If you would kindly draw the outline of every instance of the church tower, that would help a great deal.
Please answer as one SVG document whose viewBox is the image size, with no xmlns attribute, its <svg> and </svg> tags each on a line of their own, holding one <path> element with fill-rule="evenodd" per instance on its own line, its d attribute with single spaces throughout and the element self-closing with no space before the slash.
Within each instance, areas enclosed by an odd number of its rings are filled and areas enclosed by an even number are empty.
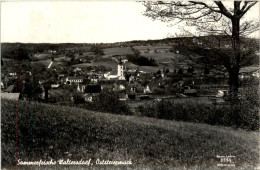
<svg viewBox="0 0 260 170">
<path fill-rule="evenodd" d="M 123 64 L 121 60 L 121 57 L 118 65 L 118 79 L 121 80 L 125 80 L 123 69 Z"/>
</svg>

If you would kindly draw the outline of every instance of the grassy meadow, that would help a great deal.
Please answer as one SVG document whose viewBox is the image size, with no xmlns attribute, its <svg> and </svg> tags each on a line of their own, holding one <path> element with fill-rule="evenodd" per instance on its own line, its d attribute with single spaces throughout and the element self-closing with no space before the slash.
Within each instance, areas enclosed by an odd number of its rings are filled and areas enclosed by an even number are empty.
<svg viewBox="0 0 260 170">
<path fill-rule="evenodd" d="M 11 168 L 15 168 L 16 156 L 16 138 L 17 140 L 17 158 L 26 161 L 69 159 L 71 160 L 90 159 L 94 161 L 97 159 L 114 160 L 132 160 L 133 164 L 128 169 L 142 169 L 145 167 L 151 167 L 148 169 L 165 169 L 174 168 L 181 169 L 189 167 L 200 168 L 209 168 L 216 167 L 220 160 L 217 155 L 224 156 L 231 155 L 236 157 L 233 160 L 236 167 L 245 168 L 256 167 L 259 160 L 259 139 L 258 132 L 253 132 L 241 130 L 234 130 L 230 128 L 203 124 L 182 122 L 143 117 L 119 115 L 89 111 L 83 109 L 29 102 L 27 101 L 12 101 L 3 99 L 1 104 L 2 152 L 2 167 Z M 100 168 L 97 164 L 92 166 Z M 17 121 L 17 130 L 16 127 L 16 119 Z"/>
</svg>

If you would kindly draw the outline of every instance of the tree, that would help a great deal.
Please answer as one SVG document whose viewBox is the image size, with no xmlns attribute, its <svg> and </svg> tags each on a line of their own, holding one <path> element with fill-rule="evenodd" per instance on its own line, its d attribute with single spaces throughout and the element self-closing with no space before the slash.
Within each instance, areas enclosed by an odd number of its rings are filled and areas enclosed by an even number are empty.
<svg viewBox="0 0 260 170">
<path fill-rule="evenodd" d="M 120 101 L 120 96 L 118 92 L 114 91 L 110 91 L 106 89 L 99 93 L 93 98 L 93 101 L 95 105 L 95 109 L 98 111 L 105 112 L 109 112 L 119 114 L 129 115 L 132 114 L 128 106 L 125 102 Z"/>
<path fill-rule="evenodd" d="M 95 45 L 91 47 L 90 51 L 93 52 L 94 52 L 94 55 L 95 53 L 98 57 L 104 55 L 104 52 L 102 48 L 98 45 Z"/>
<path fill-rule="evenodd" d="M 206 67 L 204 69 L 204 74 L 207 75 L 210 73 L 209 69 L 210 68 Z"/>
<path fill-rule="evenodd" d="M 194 69 L 193 67 L 188 67 L 187 72 L 192 74 L 195 70 Z"/>
<path fill-rule="evenodd" d="M 17 55 L 17 59 L 20 60 L 25 60 L 29 59 L 29 56 L 28 51 L 24 46 L 20 46 L 17 50 L 16 55 Z"/>
<path fill-rule="evenodd" d="M 181 68 L 178 70 L 178 74 L 183 74 L 183 69 Z"/>
<path fill-rule="evenodd" d="M 124 71 L 124 75 L 127 82 L 129 82 L 131 75 L 131 73 L 125 72 Z"/>
<path fill-rule="evenodd" d="M 233 9 L 228 6 L 228 4 L 224 4 L 220 1 L 212 1 L 208 2 L 196 1 L 184 1 L 166 2 L 159 1 L 155 2 L 144 2 L 144 6 L 146 7 L 145 15 L 154 19 L 158 19 L 166 22 L 171 21 L 175 21 L 179 22 L 186 21 L 187 26 L 196 26 L 197 30 L 207 35 L 221 35 L 230 36 L 230 40 L 232 45 L 230 50 L 225 49 L 224 51 L 220 51 L 215 48 L 209 49 L 207 46 L 207 50 L 197 50 L 192 51 L 198 54 L 205 54 L 213 49 L 212 54 L 219 56 L 221 60 L 225 60 L 223 63 L 228 74 L 229 78 L 230 97 L 232 102 L 236 102 L 238 98 L 238 88 L 239 84 L 238 78 L 241 60 L 243 57 L 248 56 L 250 52 L 245 52 L 244 47 L 241 43 L 241 36 L 245 36 L 255 31 L 259 28 L 259 23 L 248 21 L 241 23 L 241 20 L 245 15 L 253 6 L 257 4 L 257 1 L 238 1 L 228 2 L 233 4 Z M 197 42 L 196 44 L 202 44 Z"/>
<path fill-rule="evenodd" d="M 33 75 L 31 76 L 26 75 L 23 79 L 20 79 L 23 81 L 18 83 L 23 86 L 20 88 L 20 92 L 27 95 L 27 100 L 35 100 L 39 99 L 41 94 L 42 94 L 43 91 L 40 84 L 39 83 L 38 77 L 37 79 L 36 76 Z M 17 83 L 17 87 L 19 86 Z"/>
<path fill-rule="evenodd" d="M 48 92 L 51 88 L 51 83 L 47 81 L 43 84 L 44 90 L 45 101 L 48 102 L 48 96 L 49 92 Z"/>
</svg>

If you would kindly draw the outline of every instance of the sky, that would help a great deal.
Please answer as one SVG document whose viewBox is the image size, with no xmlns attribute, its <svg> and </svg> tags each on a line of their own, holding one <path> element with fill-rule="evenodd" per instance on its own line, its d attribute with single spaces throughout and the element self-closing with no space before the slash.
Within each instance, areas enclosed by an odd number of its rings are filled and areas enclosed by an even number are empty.
<svg viewBox="0 0 260 170">
<path fill-rule="evenodd" d="M 1 2 L 1 42 L 12 42 L 35 43 L 64 43 L 68 42 L 73 43 L 104 43 L 126 41 L 137 40 L 160 39 L 168 37 L 177 34 L 181 34 L 179 27 L 184 25 L 174 26 L 170 27 L 168 23 L 164 23 L 159 21 L 155 21 L 142 15 L 146 8 L 140 3 L 132 1 L 93 1 L 95 0 L 87 1 L 43 1 L 25 1 L 21 2 L 17 1 Z M 248 15 L 259 19 L 259 6 L 257 5 Z"/>
</svg>

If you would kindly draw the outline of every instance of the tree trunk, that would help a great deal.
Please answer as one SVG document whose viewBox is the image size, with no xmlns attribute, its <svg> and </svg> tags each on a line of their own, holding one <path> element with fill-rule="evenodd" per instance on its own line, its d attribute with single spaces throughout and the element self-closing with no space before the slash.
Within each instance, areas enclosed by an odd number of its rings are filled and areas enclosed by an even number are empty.
<svg viewBox="0 0 260 170">
<path fill-rule="evenodd" d="M 229 87 L 230 95 L 230 99 L 232 103 L 236 103 L 238 99 L 238 90 L 239 82 L 238 78 L 239 72 L 239 68 L 237 67 L 232 67 L 234 68 L 230 68 L 229 73 Z"/>
<path fill-rule="evenodd" d="M 45 92 L 45 101 L 48 102 L 48 88 L 44 88 Z"/>
<path fill-rule="evenodd" d="M 230 95 L 231 103 L 236 103 L 238 99 L 238 90 L 239 84 L 238 80 L 240 65 L 239 67 L 241 53 L 240 50 L 240 39 L 239 35 L 240 25 L 240 18 L 237 18 L 235 15 L 232 19 L 232 43 L 233 53 L 231 57 L 230 56 L 230 61 L 229 76 L 229 81 Z"/>
</svg>

